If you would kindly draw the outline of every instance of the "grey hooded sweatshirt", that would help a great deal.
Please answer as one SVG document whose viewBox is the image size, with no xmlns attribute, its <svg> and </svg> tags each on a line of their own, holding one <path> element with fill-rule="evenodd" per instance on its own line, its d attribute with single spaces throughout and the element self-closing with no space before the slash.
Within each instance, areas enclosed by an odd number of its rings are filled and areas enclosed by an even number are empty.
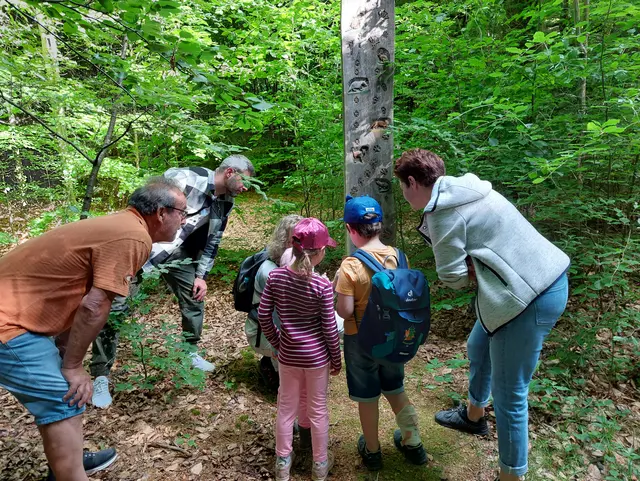
<svg viewBox="0 0 640 481">
<path fill-rule="evenodd" d="M 444 284 L 457 290 L 469 284 L 468 270 L 465 260 L 467 256 L 471 257 L 476 273 L 478 289 L 475 304 L 477 315 L 487 333 L 491 335 L 519 314 L 568 269 L 570 261 L 568 256 L 544 237 L 527 221 L 511 203 L 493 189 L 490 182 L 481 180 L 472 173 L 459 177 L 445 176 L 438 179 L 434 185 L 430 202 L 425 207 L 422 224 L 417 228 L 433 248 L 438 276 Z"/>
</svg>

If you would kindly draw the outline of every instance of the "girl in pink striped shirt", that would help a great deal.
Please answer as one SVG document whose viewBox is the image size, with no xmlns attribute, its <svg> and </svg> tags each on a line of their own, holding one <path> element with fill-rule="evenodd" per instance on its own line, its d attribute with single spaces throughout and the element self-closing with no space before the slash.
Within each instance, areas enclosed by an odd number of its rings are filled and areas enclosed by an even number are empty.
<svg viewBox="0 0 640 481">
<path fill-rule="evenodd" d="M 297 414 L 301 388 L 307 387 L 307 414 L 310 419 L 314 461 L 312 472 L 312 481 L 325 481 L 333 463 L 333 455 L 328 450 L 329 416 L 327 402 L 329 375 L 338 375 L 341 368 L 341 355 L 333 305 L 333 289 L 330 281 L 314 272 L 313 268 L 323 260 L 326 246 L 335 247 L 336 243 L 330 236 L 325 225 L 316 218 L 308 218 L 300 221 L 294 229 L 292 238 L 295 260 L 292 266 L 276 268 L 270 274 L 262 295 L 258 311 L 258 317 L 263 333 L 277 352 L 280 382 L 276 426 L 276 481 L 288 481 L 294 455 L 292 449 L 292 427 Z M 275 308 L 281 323 L 279 330 L 272 322 L 272 313 Z"/>
</svg>

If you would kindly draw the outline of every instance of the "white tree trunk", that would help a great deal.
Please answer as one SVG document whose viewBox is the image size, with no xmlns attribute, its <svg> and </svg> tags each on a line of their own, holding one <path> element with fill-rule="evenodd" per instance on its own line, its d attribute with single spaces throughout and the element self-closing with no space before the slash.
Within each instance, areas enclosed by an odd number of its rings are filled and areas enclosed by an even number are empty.
<svg viewBox="0 0 640 481">
<path fill-rule="evenodd" d="M 394 0 L 342 0 L 341 25 L 342 41 L 343 94 L 344 147 L 345 153 L 345 192 L 351 196 L 370 195 L 382 205 L 384 220 L 383 242 L 391 244 L 395 243 L 395 209 L 392 189 L 393 151 L 393 137 L 391 127 L 393 120 L 393 85 L 395 29 L 394 20 Z"/>
</svg>

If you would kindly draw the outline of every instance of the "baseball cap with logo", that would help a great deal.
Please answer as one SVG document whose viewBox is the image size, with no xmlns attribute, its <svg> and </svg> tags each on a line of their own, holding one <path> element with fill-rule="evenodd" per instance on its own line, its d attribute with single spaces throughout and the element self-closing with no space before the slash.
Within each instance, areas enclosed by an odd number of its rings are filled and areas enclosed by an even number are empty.
<svg viewBox="0 0 640 481">
<path fill-rule="evenodd" d="M 292 236 L 293 246 L 296 250 L 309 249 L 319 249 L 327 246 L 336 247 L 336 241 L 330 237 L 327 227 L 318 219 L 312 217 L 303 219 L 295 226 Z"/>
<path fill-rule="evenodd" d="M 365 195 L 357 197 L 347 196 L 344 211 L 343 221 L 347 223 L 360 224 L 370 224 L 382 222 L 382 210 L 380 205 L 374 198 Z"/>
</svg>

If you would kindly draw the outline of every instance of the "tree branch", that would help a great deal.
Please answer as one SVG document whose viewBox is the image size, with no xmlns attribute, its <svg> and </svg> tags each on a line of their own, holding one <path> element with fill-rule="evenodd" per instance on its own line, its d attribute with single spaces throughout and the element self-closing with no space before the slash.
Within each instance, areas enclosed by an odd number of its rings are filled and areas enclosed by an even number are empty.
<svg viewBox="0 0 640 481">
<path fill-rule="evenodd" d="M 124 132 L 114 140 L 107 144 L 102 147 L 96 154 L 96 160 L 102 152 L 108 149 L 115 144 L 120 140 L 127 134 L 134 123 L 144 115 L 147 113 L 143 112 L 134 119 L 130 121 L 126 127 Z"/>
<path fill-rule="evenodd" d="M 21 15 L 31 21 L 37 24 L 85 61 L 102 73 L 115 85 L 136 103 L 136 100 L 130 92 L 98 65 L 92 62 L 85 57 L 77 50 L 60 37 L 53 32 L 35 18 L 25 13 L 19 8 L 12 4 L 9 0 L 5 0 L 7 4 Z"/>
<path fill-rule="evenodd" d="M 59 139 L 71 146 L 75 150 L 84 158 L 93 164 L 94 160 L 92 159 L 79 148 L 72 142 L 66 138 L 60 135 L 52 129 L 42 120 L 35 115 L 25 109 L 4 96 L 3 92 L 0 89 L 0 97 L 6 102 L 19 110 L 27 115 L 33 119 L 41 125 L 54 136 Z"/>
</svg>

